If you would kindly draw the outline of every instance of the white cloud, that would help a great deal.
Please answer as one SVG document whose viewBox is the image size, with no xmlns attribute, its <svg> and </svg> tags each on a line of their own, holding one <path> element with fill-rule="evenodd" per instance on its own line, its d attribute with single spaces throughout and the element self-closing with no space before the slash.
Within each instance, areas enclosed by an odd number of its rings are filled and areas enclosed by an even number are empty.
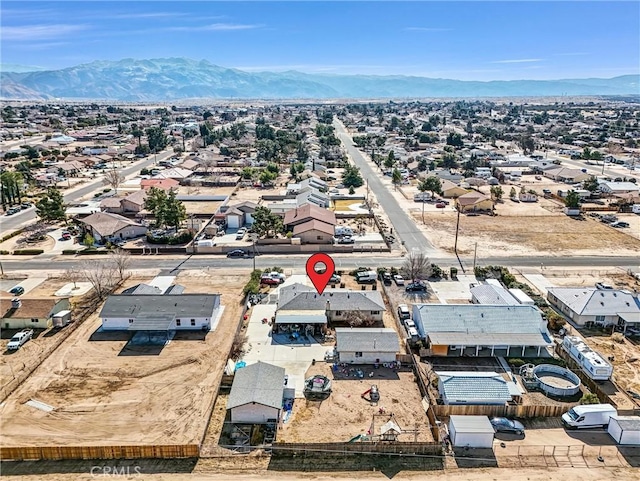
<svg viewBox="0 0 640 481">
<path fill-rule="evenodd" d="M 497 64 L 502 64 L 523 63 L 529 63 L 540 62 L 544 60 L 545 59 L 534 58 L 531 58 L 527 59 L 514 59 L 504 60 L 494 61 L 490 63 Z"/>
<path fill-rule="evenodd" d="M 63 37 L 69 34 L 87 29 L 87 25 L 53 24 L 48 25 L 34 25 L 12 26 L 5 26 L 0 31 L 1 38 L 5 41 L 9 40 L 30 41 Z"/>
<path fill-rule="evenodd" d="M 449 31 L 453 30 L 449 28 L 429 27 L 405 27 L 404 30 L 407 31 L 431 32 L 443 32 Z"/>
<path fill-rule="evenodd" d="M 216 23 L 212 24 L 199 26 L 186 26 L 170 27 L 165 30 L 172 31 L 186 31 L 190 32 L 197 31 L 229 31 L 248 30 L 255 29 L 263 27 L 263 25 L 251 24 L 244 24 L 222 23 Z"/>
</svg>

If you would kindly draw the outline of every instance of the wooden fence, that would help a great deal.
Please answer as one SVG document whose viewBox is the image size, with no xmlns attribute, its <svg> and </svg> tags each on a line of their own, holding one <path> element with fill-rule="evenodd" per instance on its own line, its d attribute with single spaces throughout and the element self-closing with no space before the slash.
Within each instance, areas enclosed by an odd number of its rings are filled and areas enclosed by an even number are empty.
<svg viewBox="0 0 640 481">
<path fill-rule="evenodd" d="M 499 405 L 494 406 L 488 405 L 431 405 L 433 411 L 436 416 L 441 418 L 453 415 L 484 415 L 488 416 L 526 418 L 547 417 L 559 417 L 578 403 L 564 403 L 561 405 Z"/>
<path fill-rule="evenodd" d="M 356 442 L 352 443 L 273 443 L 271 450 L 273 456 L 287 456 L 328 453 L 336 455 L 343 454 L 374 454 L 378 453 L 391 454 L 417 454 L 442 455 L 442 446 L 440 442 L 424 443 L 384 442 L 373 443 L 361 442 Z"/>
<path fill-rule="evenodd" d="M 152 458 L 168 459 L 181 458 L 194 458 L 199 456 L 199 446 L 195 444 L 185 445 L 136 445 L 114 446 L 50 446 L 28 447 L 0 447 L 0 458 L 4 461 L 13 460 L 17 461 L 30 460 L 59 460 L 82 459 L 129 459 Z"/>
</svg>

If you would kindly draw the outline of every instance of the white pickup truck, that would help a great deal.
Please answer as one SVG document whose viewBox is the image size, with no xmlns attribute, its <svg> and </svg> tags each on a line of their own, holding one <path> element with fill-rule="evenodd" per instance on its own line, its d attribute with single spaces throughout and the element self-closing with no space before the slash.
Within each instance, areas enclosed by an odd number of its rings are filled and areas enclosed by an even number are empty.
<svg viewBox="0 0 640 481">
<path fill-rule="evenodd" d="M 17 333 L 12 337 L 7 345 L 7 350 L 16 350 L 20 348 L 24 344 L 33 337 L 33 329 L 26 329 Z"/>
</svg>

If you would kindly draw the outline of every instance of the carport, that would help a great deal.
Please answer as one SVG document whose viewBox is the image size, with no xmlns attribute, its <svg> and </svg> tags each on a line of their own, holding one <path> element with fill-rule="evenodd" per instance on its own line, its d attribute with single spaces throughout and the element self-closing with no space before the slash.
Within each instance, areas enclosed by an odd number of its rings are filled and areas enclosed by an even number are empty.
<svg viewBox="0 0 640 481">
<path fill-rule="evenodd" d="M 151 338 L 157 336 L 162 336 L 166 342 L 169 338 L 169 333 L 174 322 L 176 314 L 166 313 L 140 312 L 136 318 L 131 321 L 127 330 L 132 332 L 135 334 L 139 332 L 146 332 L 148 341 L 151 342 Z"/>
<path fill-rule="evenodd" d="M 327 323 L 327 318 L 324 310 L 288 310 L 276 312 L 275 319 L 274 333 L 288 333 L 294 336 L 299 335 L 311 335 L 322 334 L 326 327 Z"/>
</svg>

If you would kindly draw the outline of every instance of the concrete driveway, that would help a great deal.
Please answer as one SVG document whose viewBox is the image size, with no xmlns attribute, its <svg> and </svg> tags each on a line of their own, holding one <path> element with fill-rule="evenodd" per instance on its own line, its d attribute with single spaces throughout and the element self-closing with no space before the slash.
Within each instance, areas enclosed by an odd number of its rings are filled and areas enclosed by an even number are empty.
<svg viewBox="0 0 640 481">
<path fill-rule="evenodd" d="M 24 294 L 21 296 L 26 296 L 29 292 L 33 290 L 45 281 L 47 280 L 47 277 L 31 277 L 15 284 L 15 286 L 20 286 L 24 288 Z"/>
</svg>

